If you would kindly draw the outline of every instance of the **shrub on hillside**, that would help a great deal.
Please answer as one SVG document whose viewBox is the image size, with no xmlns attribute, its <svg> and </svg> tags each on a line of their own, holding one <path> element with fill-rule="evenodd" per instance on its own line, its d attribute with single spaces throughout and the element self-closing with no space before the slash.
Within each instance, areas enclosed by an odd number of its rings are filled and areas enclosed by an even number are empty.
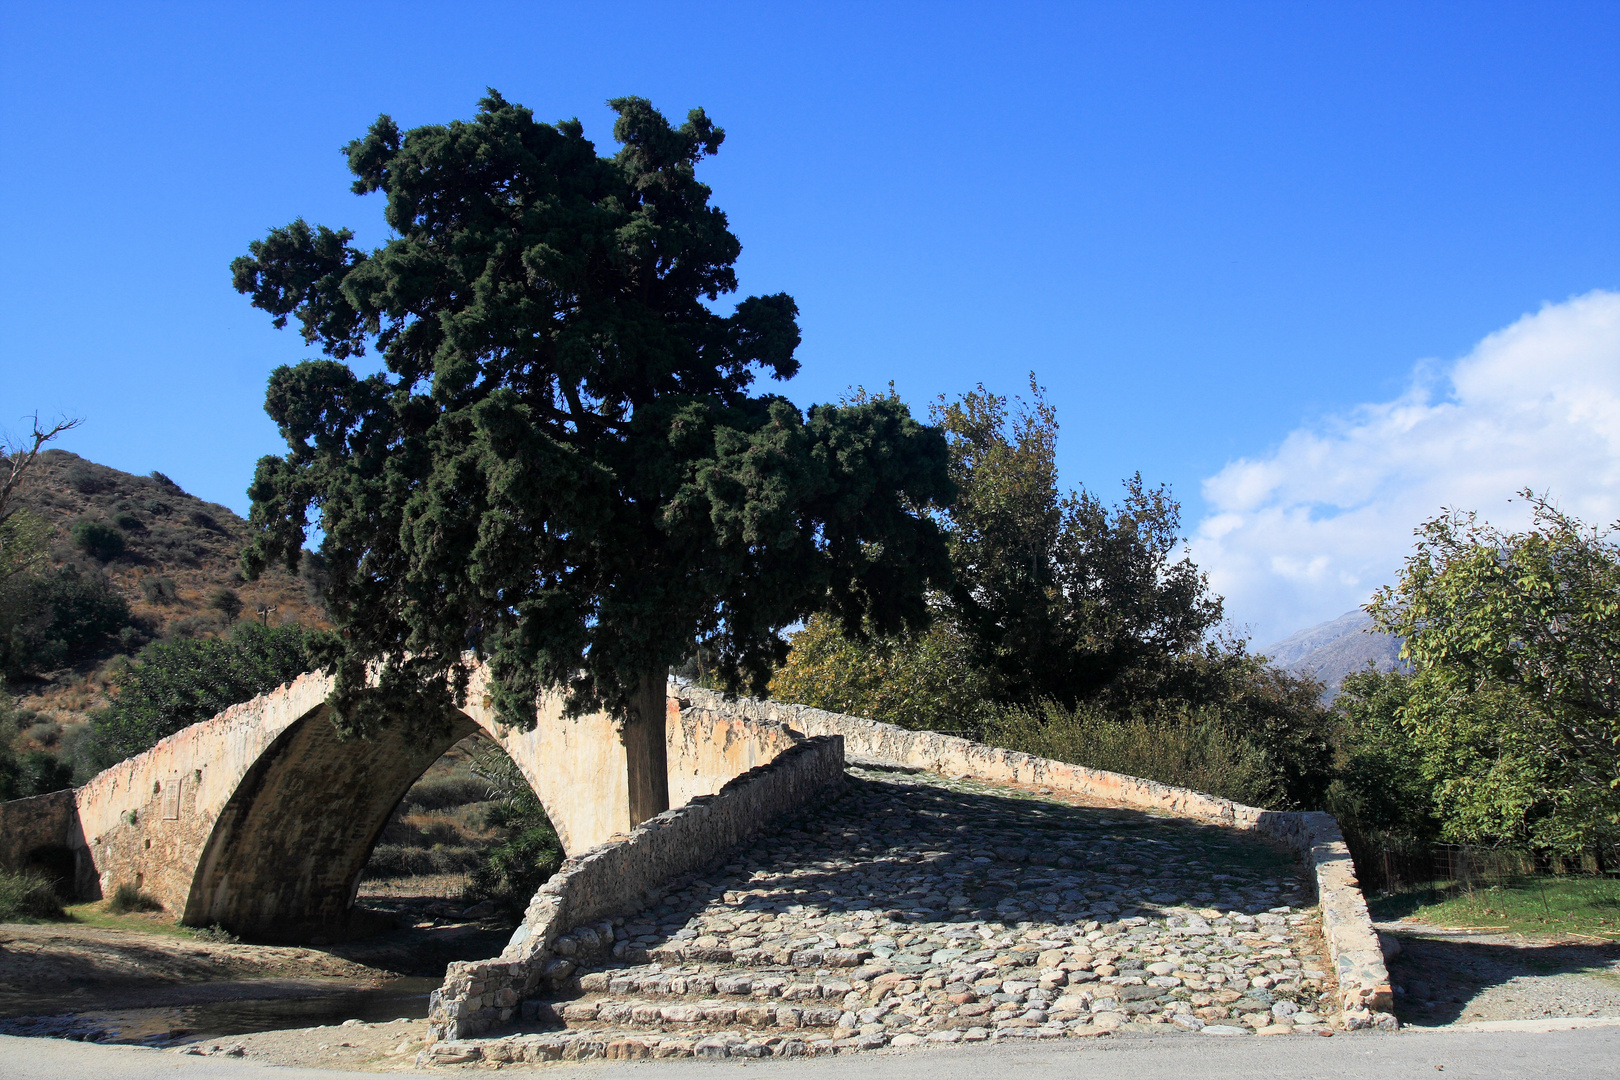
<svg viewBox="0 0 1620 1080">
<path fill-rule="evenodd" d="M 74 545 L 81 551 L 102 563 L 107 562 L 123 553 L 125 549 L 125 538 L 116 528 L 103 522 L 86 520 L 81 520 L 74 525 L 71 534 Z"/>
<path fill-rule="evenodd" d="M 214 588 L 209 594 L 208 605 L 211 609 L 221 612 L 229 622 L 234 620 L 241 611 L 244 605 L 239 595 L 234 589 L 222 585 Z"/>
<path fill-rule="evenodd" d="M 173 579 L 165 575 L 145 575 L 140 578 L 139 583 L 143 595 L 149 603 L 165 605 L 175 602 L 177 595 L 177 588 Z"/>
<path fill-rule="evenodd" d="M 146 628 L 134 621 L 127 602 L 118 594 L 104 574 L 70 565 L 49 573 L 22 575 L 0 585 L 0 671 L 8 680 L 38 675 L 112 650 L 138 648 L 147 638 Z"/>
<path fill-rule="evenodd" d="M 95 738 L 112 763 L 142 752 L 161 739 L 189 725 L 207 719 L 226 708 L 270 690 L 310 670 L 309 636 L 300 626 L 267 627 L 247 621 L 228 638 L 202 638 L 151 645 L 141 652 L 137 663 L 114 679 L 113 705 L 94 720 Z"/>
</svg>

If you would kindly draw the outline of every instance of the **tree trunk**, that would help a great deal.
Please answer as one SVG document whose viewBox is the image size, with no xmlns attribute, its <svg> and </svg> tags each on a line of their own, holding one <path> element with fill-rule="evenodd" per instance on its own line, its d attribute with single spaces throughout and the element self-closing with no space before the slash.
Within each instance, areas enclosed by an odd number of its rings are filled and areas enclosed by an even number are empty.
<svg viewBox="0 0 1620 1080">
<path fill-rule="evenodd" d="M 669 808 L 668 772 L 665 723 L 667 688 L 667 676 L 662 671 L 641 676 L 639 689 L 623 728 L 628 780 L 629 817 L 632 827 Z"/>
</svg>

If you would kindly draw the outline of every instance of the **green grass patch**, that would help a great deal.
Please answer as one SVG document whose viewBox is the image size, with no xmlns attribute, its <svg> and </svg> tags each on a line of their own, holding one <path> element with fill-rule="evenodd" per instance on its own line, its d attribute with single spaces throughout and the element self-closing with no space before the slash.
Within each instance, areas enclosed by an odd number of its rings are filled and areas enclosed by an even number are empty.
<svg viewBox="0 0 1620 1080">
<path fill-rule="evenodd" d="M 82 925 L 102 928 L 154 933 L 191 940 L 195 936 L 192 928 L 181 926 L 171 916 L 161 912 L 116 914 L 108 910 L 110 902 L 105 900 L 69 905 L 65 909 L 66 919 Z"/>
<path fill-rule="evenodd" d="M 1434 882 L 1434 887 L 1390 894 L 1369 900 L 1369 907 L 1375 919 L 1405 919 L 1438 926 L 1463 927 L 1534 936 L 1575 934 L 1620 940 L 1620 879 L 1577 876 L 1530 876 L 1506 879 L 1501 884 L 1463 888 L 1447 882 Z"/>
</svg>

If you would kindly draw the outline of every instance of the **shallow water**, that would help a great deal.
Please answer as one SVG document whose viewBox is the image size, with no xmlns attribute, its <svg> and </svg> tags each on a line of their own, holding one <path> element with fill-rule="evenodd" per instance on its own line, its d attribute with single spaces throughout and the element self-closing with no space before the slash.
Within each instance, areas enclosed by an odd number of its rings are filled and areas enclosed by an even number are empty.
<svg viewBox="0 0 1620 1080">
<path fill-rule="evenodd" d="M 408 977 L 389 980 L 369 989 L 269 998 L 251 998 L 153 1007 L 95 1010 L 50 1016 L 0 1020 L 0 1033 L 24 1036 L 50 1036 L 105 1042 L 169 1045 L 219 1039 L 255 1032 L 338 1024 L 350 1019 L 374 1022 L 426 1018 L 429 994 L 441 984 L 441 978 Z"/>
</svg>

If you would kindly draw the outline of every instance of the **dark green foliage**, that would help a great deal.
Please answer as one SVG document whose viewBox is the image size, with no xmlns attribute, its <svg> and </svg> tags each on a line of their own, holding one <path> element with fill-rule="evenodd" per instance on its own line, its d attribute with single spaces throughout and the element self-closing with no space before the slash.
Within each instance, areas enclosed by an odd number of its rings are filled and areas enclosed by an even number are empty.
<svg viewBox="0 0 1620 1080">
<path fill-rule="evenodd" d="M 208 605 L 211 609 L 222 612 L 228 621 L 233 621 L 243 608 L 243 602 L 237 592 L 227 586 L 218 586 L 209 592 Z"/>
<path fill-rule="evenodd" d="M 114 517 L 114 524 L 126 531 L 137 531 L 142 530 L 146 527 L 139 517 L 127 511 L 118 513 Z"/>
<path fill-rule="evenodd" d="M 96 739 L 110 763 L 141 753 L 163 738 L 191 724 L 211 718 L 223 709 L 268 691 L 310 670 L 309 635 L 298 625 L 272 628 L 248 622 L 240 624 L 230 638 L 204 638 L 155 644 L 142 651 L 139 662 L 114 679 L 114 704 L 94 719 Z"/>
<path fill-rule="evenodd" d="M 948 510 L 947 533 L 956 586 L 934 596 L 940 615 L 927 633 L 857 639 L 826 619 L 814 619 L 794 639 L 793 651 L 771 684 L 775 697 L 915 727 L 976 732 L 998 745 L 1172 783 L 1199 785 L 1241 800 L 1278 808 L 1319 807 L 1332 774 L 1331 718 L 1319 704 L 1320 685 L 1270 669 L 1237 643 L 1208 636 L 1220 618 L 1221 602 L 1189 559 L 1177 556 L 1179 508 L 1164 489 L 1148 489 L 1137 476 L 1126 482 L 1123 504 L 1110 508 L 1084 490 L 1060 496 L 1055 479 L 1056 416 L 1032 381 L 1033 404 L 1013 414 L 1004 398 L 979 390 L 935 410 L 948 434 L 957 497 Z"/>
<path fill-rule="evenodd" d="M 156 482 L 164 488 L 176 494 L 184 494 L 183 489 L 175 482 L 165 474 L 154 469 L 149 475 L 150 479 Z"/>
<path fill-rule="evenodd" d="M 125 539 L 118 530 L 102 522 L 82 520 L 74 525 L 71 535 L 74 545 L 88 555 L 104 563 L 122 554 L 125 548 Z"/>
<path fill-rule="evenodd" d="M 128 650 L 148 640 L 144 629 L 134 623 L 127 603 L 101 572 L 68 566 L 49 573 L 23 575 L 0 584 L 0 671 L 9 679 L 35 676 L 118 648 Z"/>
<path fill-rule="evenodd" d="M 0 870 L 0 923 L 36 919 L 58 919 L 63 917 L 63 908 L 52 881 L 44 875 L 34 871 L 18 872 Z"/>
<path fill-rule="evenodd" d="M 1424 775 L 1422 754 L 1399 718 L 1411 695 L 1412 676 L 1399 672 L 1379 673 L 1371 670 L 1345 677 L 1333 705 L 1341 720 L 1337 735 L 1338 761 L 1326 806 L 1347 830 L 1361 837 L 1404 845 L 1433 843 L 1440 831 L 1432 782 Z"/>
<path fill-rule="evenodd" d="M 84 494 L 95 494 L 103 489 L 103 482 L 101 477 L 93 470 L 86 466 L 76 466 L 69 471 L 67 477 L 68 483 L 76 490 Z"/>
<path fill-rule="evenodd" d="M 331 582 L 331 575 L 324 559 L 319 553 L 306 550 L 301 557 L 299 567 L 299 577 L 303 581 L 307 598 L 312 602 L 325 606 L 326 594 Z"/>
<path fill-rule="evenodd" d="M 162 905 L 154 898 L 140 890 L 136 885 L 128 882 L 118 885 L 106 908 L 111 914 L 121 915 L 136 912 L 154 912 L 162 910 Z"/>
<path fill-rule="evenodd" d="M 495 899 L 520 911 L 542 884 L 556 872 L 563 860 L 562 845 L 540 802 L 514 763 L 496 747 L 490 746 L 474 757 L 474 773 L 486 782 L 495 801 L 486 814 L 486 827 L 503 830 L 506 839 L 490 850 L 472 876 L 469 892 L 475 896 Z"/>
<path fill-rule="evenodd" d="M 61 760 L 49 750 L 33 749 L 22 755 L 17 761 L 14 794 L 9 797 L 20 798 L 44 794 L 73 787 L 73 767 L 71 762 Z"/>
<path fill-rule="evenodd" d="M 8 695 L 0 694 L 0 802 L 21 797 L 19 781 L 19 765 L 16 752 L 16 742 L 21 725 L 21 718 Z"/>
<path fill-rule="evenodd" d="M 286 456 L 261 459 L 250 491 L 255 539 L 243 561 L 251 575 L 277 559 L 295 567 L 316 507 L 331 581 L 325 596 L 341 633 L 318 651 L 338 679 L 332 702 L 345 729 L 362 732 L 398 717 L 434 724 L 465 686 L 461 657 L 470 646 L 490 660 L 493 702 L 504 723 L 531 726 L 540 689 L 566 686 L 573 708 L 601 707 L 661 723 L 664 676 L 698 638 L 712 651 L 720 680 L 760 688 L 787 649 L 777 631 L 829 605 L 851 631 L 891 632 L 925 623 L 924 589 L 948 576 L 943 542 L 926 509 L 949 494 L 944 440 L 892 399 L 802 412 L 783 397 L 748 393 L 759 370 L 785 380 L 797 371 L 797 307 L 788 295 L 749 297 L 722 315 L 708 305 L 735 288 L 739 243 L 694 172 L 724 136 L 699 109 L 676 128 L 641 98 L 615 99 L 617 155 L 600 158 L 576 120 L 548 126 L 491 91 L 472 121 L 402 131 L 385 115 L 347 149 L 355 193 L 383 192 L 393 240 L 371 252 L 351 246 L 352 233 L 295 222 L 254 243 L 232 266 L 234 285 L 281 326 L 296 316 L 304 339 L 334 358 L 276 370 L 265 403 L 288 445 Z M 373 347 L 386 371 L 361 378 L 342 362 Z"/>
<path fill-rule="evenodd" d="M 1125 483 L 1125 501 L 1112 508 L 1084 489 L 1061 495 L 1056 476 L 1057 416 L 1031 377 L 1032 403 L 1013 414 L 1004 398 L 979 389 L 935 410 L 947 433 L 957 495 L 949 510 L 949 540 L 956 585 L 949 597 L 950 614 L 973 647 L 977 665 L 992 678 L 997 699 L 1013 704 L 1103 702 L 1114 711 L 1128 711 L 1165 694 L 1187 694 L 1204 673 L 1182 661 L 1197 652 L 1223 612 L 1221 602 L 1188 557 L 1178 558 L 1179 506 L 1164 488 L 1150 489 L 1136 475 Z"/>
<path fill-rule="evenodd" d="M 177 595 L 176 585 L 172 578 L 165 575 L 145 575 L 140 578 L 139 583 L 143 595 L 148 602 L 165 605 L 175 602 Z"/>
<path fill-rule="evenodd" d="M 187 515 L 189 523 L 212 532 L 225 533 L 224 529 L 213 516 L 202 510 L 193 510 Z"/>
</svg>

